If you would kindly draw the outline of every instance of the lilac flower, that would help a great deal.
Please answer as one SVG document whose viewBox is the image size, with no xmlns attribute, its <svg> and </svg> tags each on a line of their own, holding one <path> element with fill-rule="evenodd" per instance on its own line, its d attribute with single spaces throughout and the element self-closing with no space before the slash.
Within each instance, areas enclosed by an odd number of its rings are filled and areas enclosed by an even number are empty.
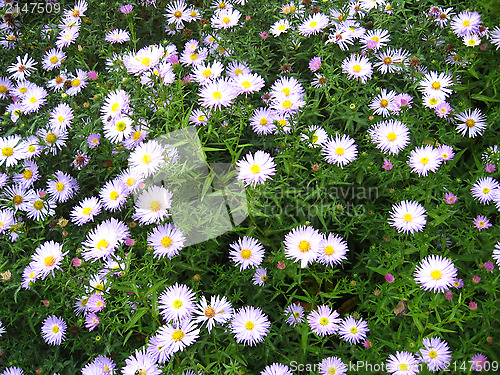
<svg viewBox="0 0 500 375">
<path fill-rule="evenodd" d="M 450 205 L 456 203 L 457 199 L 457 197 L 452 193 L 446 193 L 445 196 L 445 202 Z"/>
<path fill-rule="evenodd" d="M 386 282 L 388 283 L 392 283 L 394 280 L 394 276 L 391 274 L 386 274 L 385 277 Z"/>
<path fill-rule="evenodd" d="M 493 271 L 494 267 L 494 263 L 492 262 L 486 262 L 484 265 L 485 270 L 489 272 Z"/>
<path fill-rule="evenodd" d="M 88 144 L 90 148 L 93 148 L 99 146 L 100 140 L 100 134 L 91 134 L 87 139 Z"/>
<path fill-rule="evenodd" d="M 88 314 L 85 320 L 85 327 L 88 328 L 89 332 L 96 328 L 99 325 L 100 321 L 98 317 L 95 313 L 91 313 L 89 314 Z"/>
<path fill-rule="evenodd" d="M 126 14 L 127 14 L 131 13 L 134 7 L 132 4 L 127 4 L 120 7 L 120 9 L 121 13 Z"/>
<path fill-rule="evenodd" d="M 454 286 L 457 290 L 458 289 L 462 288 L 464 284 L 463 283 L 462 279 L 457 279 L 459 278 L 455 279 L 453 283 L 453 288 Z"/>
<path fill-rule="evenodd" d="M 384 169 L 388 171 L 392 169 L 393 168 L 393 164 L 388 159 L 384 159 L 384 163 L 382 167 Z"/>
<path fill-rule="evenodd" d="M 486 172 L 489 173 L 494 173 L 496 169 L 496 165 L 492 164 L 486 164 L 485 169 Z"/>
</svg>

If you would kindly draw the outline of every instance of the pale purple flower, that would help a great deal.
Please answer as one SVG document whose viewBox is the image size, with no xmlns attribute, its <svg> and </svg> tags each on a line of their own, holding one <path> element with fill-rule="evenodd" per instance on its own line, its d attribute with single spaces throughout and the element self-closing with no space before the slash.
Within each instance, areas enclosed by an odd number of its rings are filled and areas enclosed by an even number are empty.
<svg viewBox="0 0 500 375">
<path fill-rule="evenodd" d="M 98 317 L 95 313 L 89 313 L 85 319 L 85 326 L 89 331 L 89 332 L 96 328 L 99 325 L 100 321 Z"/>
<path fill-rule="evenodd" d="M 390 160 L 386 159 L 384 159 L 384 163 L 382 167 L 384 169 L 388 171 L 392 169 L 393 167 L 393 165 Z"/>
<path fill-rule="evenodd" d="M 100 142 L 100 134 L 92 134 L 87 138 L 87 142 L 89 146 L 89 148 L 93 148 L 98 146 Z"/>
<path fill-rule="evenodd" d="M 453 283 L 453 288 L 454 286 L 457 290 L 458 289 L 462 288 L 464 284 L 463 285 L 463 281 L 464 280 L 456 278 L 458 279 L 455 279 Z"/>
<path fill-rule="evenodd" d="M 392 283 L 394 280 L 394 276 L 391 274 L 386 274 L 385 277 L 386 282 L 388 283 Z"/>
<path fill-rule="evenodd" d="M 489 272 L 493 271 L 494 267 L 494 263 L 492 262 L 487 262 L 484 264 L 484 268 Z"/>
<path fill-rule="evenodd" d="M 448 301 L 450 301 L 453 297 L 453 295 L 451 291 L 447 291 L 449 292 L 446 292 L 445 296 Z"/>
<path fill-rule="evenodd" d="M 94 71 L 89 71 L 88 74 L 87 73 L 89 79 L 93 80 L 97 80 L 98 76 L 98 74 Z"/>
<path fill-rule="evenodd" d="M 120 9 L 121 13 L 126 14 L 127 14 L 131 13 L 134 7 L 132 4 L 127 4 L 120 7 Z"/>
<path fill-rule="evenodd" d="M 474 224 L 475 229 L 476 227 L 480 232 L 482 229 L 486 229 L 492 226 L 488 218 L 482 215 L 478 215 L 474 220 L 473 222 Z"/>
<path fill-rule="evenodd" d="M 494 173 L 496 169 L 496 165 L 492 164 L 486 164 L 485 169 L 486 172 L 489 173 Z"/>
<path fill-rule="evenodd" d="M 452 205 L 457 202 L 457 197 L 452 193 L 446 193 L 445 196 L 445 202 L 450 205 Z"/>
<path fill-rule="evenodd" d="M 309 67 L 312 72 L 314 72 L 320 69 L 321 67 L 321 58 L 317 56 L 316 56 L 312 58 L 309 63 Z"/>
</svg>

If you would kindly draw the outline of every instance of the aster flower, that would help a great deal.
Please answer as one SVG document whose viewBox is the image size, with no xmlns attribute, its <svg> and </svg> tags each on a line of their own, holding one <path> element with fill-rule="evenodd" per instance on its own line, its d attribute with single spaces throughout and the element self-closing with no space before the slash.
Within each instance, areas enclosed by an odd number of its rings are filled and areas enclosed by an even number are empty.
<svg viewBox="0 0 500 375">
<path fill-rule="evenodd" d="M 420 349 L 420 354 L 419 356 L 421 361 L 427 364 L 428 369 L 431 371 L 445 370 L 448 366 L 452 359 L 451 352 L 446 341 L 442 340 L 438 337 L 431 338 L 424 338 L 423 341 L 424 348 Z"/>
<path fill-rule="evenodd" d="M 67 200 L 72 198 L 75 193 L 79 190 L 79 187 L 76 179 L 65 173 L 61 171 L 56 171 L 52 179 L 47 182 L 47 191 L 51 197 L 57 202 L 66 202 Z"/>
<path fill-rule="evenodd" d="M 105 39 L 107 41 L 113 44 L 113 43 L 117 43 L 121 44 L 125 42 L 130 40 L 130 35 L 128 31 L 120 29 L 114 29 L 106 34 Z"/>
<path fill-rule="evenodd" d="M 216 323 L 223 325 L 232 317 L 233 313 L 233 309 L 231 303 L 223 296 L 211 296 L 209 304 L 206 299 L 204 296 L 202 296 L 196 307 L 197 307 L 195 321 L 203 324 L 206 322 L 209 333 Z"/>
<path fill-rule="evenodd" d="M 424 290 L 431 290 L 434 292 L 446 292 L 453 284 L 457 274 L 457 270 L 450 259 L 434 255 L 430 255 L 422 260 L 417 267 L 414 274 L 415 280 Z"/>
<path fill-rule="evenodd" d="M 296 303 L 292 303 L 285 308 L 284 313 L 286 320 L 287 323 L 292 326 L 296 326 L 298 323 L 302 323 L 304 320 L 304 309 L 300 304 Z"/>
<path fill-rule="evenodd" d="M 4 166 L 9 167 L 15 165 L 20 160 L 27 157 L 25 149 L 24 144 L 21 140 L 21 137 L 17 135 L 12 135 L 4 138 L 0 138 L 0 165 L 6 164 Z"/>
<path fill-rule="evenodd" d="M 11 210 L 0 210 L 0 234 L 1 234 L 10 230 L 11 226 L 15 224 L 15 221 L 13 213 Z"/>
<path fill-rule="evenodd" d="M 255 285 L 264 286 L 266 281 L 268 280 L 267 271 L 265 268 L 257 268 L 255 271 L 253 278 L 253 284 Z"/>
<path fill-rule="evenodd" d="M 178 322 L 175 322 L 164 325 L 159 329 L 157 335 L 158 341 L 166 346 L 170 356 L 177 352 L 184 350 L 184 348 L 193 344 L 199 336 L 200 330 L 197 328 L 196 323 L 187 319 L 185 319 Z"/>
<path fill-rule="evenodd" d="M 170 359 L 172 355 L 169 349 L 168 342 L 164 338 L 160 340 L 159 333 L 157 333 L 148 339 L 149 341 L 147 345 L 147 352 L 153 359 L 157 364 L 165 363 Z"/>
<path fill-rule="evenodd" d="M 56 68 L 59 68 L 64 60 L 66 60 L 66 55 L 62 50 L 53 48 L 48 51 L 46 51 L 44 57 L 42 61 L 42 66 L 44 70 L 50 71 Z"/>
<path fill-rule="evenodd" d="M 200 97 L 199 101 L 201 106 L 206 107 L 212 109 L 214 108 L 219 109 L 222 107 L 228 107 L 232 105 L 232 101 L 237 97 L 238 93 L 231 82 L 225 79 L 221 78 L 222 79 L 215 80 L 202 87 L 200 93 L 199 92 Z"/>
<path fill-rule="evenodd" d="M 482 135 L 487 125 L 486 121 L 486 117 L 482 114 L 480 110 L 474 108 L 474 111 L 469 110 L 460 113 L 455 116 L 454 121 L 457 125 L 456 128 L 458 132 L 464 136 L 467 134 L 470 138 L 474 138 L 478 135 Z"/>
<path fill-rule="evenodd" d="M 371 78 L 372 72 L 372 65 L 370 61 L 366 57 L 362 56 L 361 57 L 354 54 L 342 61 L 342 68 L 343 72 L 348 74 L 348 78 L 351 79 L 353 78 L 359 80 L 363 83 L 365 83 Z"/>
<path fill-rule="evenodd" d="M 260 373 L 260 375 L 293 375 L 288 366 L 278 363 L 273 363 L 273 364 L 266 366 Z"/>
<path fill-rule="evenodd" d="M 283 19 L 276 21 L 270 28 L 270 33 L 275 37 L 277 37 L 283 33 L 287 33 L 290 28 L 290 24 L 288 20 L 284 19 Z"/>
<path fill-rule="evenodd" d="M 106 98 L 104 103 L 101 108 L 101 118 L 103 122 L 111 121 L 113 119 L 119 118 L 123 114 L 129 113 L 130 95 L 121 89 L 109 93 Z"/>
<path fill-rule="evenodd" d="M 455 195 L 452 193 L 446 193 L 445 196 L 445 201 L 446 203 L 451 205 L 455 203 L 456 203 L 457 199 L 456 195 Z"/>
<path fill-rule="evenodd" d="M 30 263 L 23 271 L 22 277 L 22 281 L 21 286 L 25 289 L 29 289 L 31 283 L 35 283 L 35 282 L 38 277 L 38 275 L 34 268 L 32 264 Z"/>
<path fill-rule="evenodd" d="M 158 223 L 170 216 L 169 210 L 171 206 L 172 193 L 163 187 L 161 186 L 151 186 L 140 194 L 135 203 L 135 213 L 132 218 L 139 220 L 140 224 L 147 224 Z"/>
<path fill-rule="evenodd" d="M 77 74 L 72 76 L 68 79 L 71 81 L 71 86 L 67 89 L 66 93 L 71 96 L 77 95 L 87 84 L 87 76 L 88 78 L 87 72 L 81 69 L 77 69 L 76 73 Z"/>
<path fill-rule="evenodd" d="M 95 313 L 91 313 L 87 315 L 85 319 L 85 326 L 89 331 L 90 332 L 96 328 L 99 325 L 100 321 L 98 317 Z"/>
<path fill-rule="evenodd" d="M 130 155 L 128 161 L 129 166 L 132 172 L 147 177 L 153 174 L 163 165 L 165 148 L 161 144 L 154 140 L 151 140 L 136 147 L 134 151 Z"/>
<path fill-rule="evenodd" d="M 383 51 L 380 51 L 375 54 L 375 57 L 378 61 L 374 64 L 380 72 L 384 74 L 401 72 L 405 70 L 408 64 L 407 59 L 409 55 L 407 51 L 401 49 L 395 50 L 389 47 Z"/>
<path fill-rule="evenodd" d="M 28 217 L 36 221 L 40 221 L 45 219 L 45 218 L 53 216 L 55 213 L 56 202 L 49 198 L 40 198 L 40 191 L 36 191 L 30 198 L 27 202 L 27 207 L 26 211 Z"/>
<path fill-rule="evenodd" d="M 400 234 L 402 232 L 406 234 L 409 232 L 412 234 L 415 232 L 422 231 L 426 224 L 426 216 L 424 207 L 418 203 L 413 201 L 403 201 L 394 205 L 393 204 L 390 221 L 390 225 L 396 228 Z"/>
<path fill-rule="evenodd" d="M 42 145 L 46 147 L 43 148 L 45 154 L 50 154 L 55 155 L 66 145 L 66 141 L 68 137 L 68 133 L 66 131 L 54 129 L 40 129 L 37 134 L 43 141 Z"/>
<path fill-rule="evenodd" d="M 320 32 L 329 25 L 330 20 L 327 16 L 321 13 L 315 13 L 303 21 L 298 27 L 299 34 L 307 36 L 314 35 L 318 34 Z"/>
<path fill-rule="evenodd" d="M 244 180 L 246 186 L 250 185 L 254 187 L 258 184 L 262 184 L 273 175 L 276 173 L 275 164 L 273 158 L 266 152 L 259 150 L 253 155 L 249 152 L 245 157 L 245 158 L 237 162 L 238 172 L 237 180 Z"/>
<path fill-rule="evenodd" d="M 35 112 L 38 112 L 41 107 L 46 103 L 47 92 L 44 88 L 34 85 L 27 90 L 25 94 L 20 103 L 22 111 L 28 114 Z"/>
<path fill-rule="evenodd" d="M 408 163 L 411 168 L 412 168 L 412 172 L 416 173 L 420 176 L 427 176 L 429 171 L 434 172 L 438 169 L 441 164 L 443 160 L 439 154 L 438 150 L 429 145 L 430 146 L 420 147 L 415 149 L 411 151 Z"/>
<path fill-rule="evenodd" d="M 308 132 L 312 135 L 306 134 L 302 134 L 301 136 L 301 140 L 305 141 L 309 141 L 309 146 L 311 147 L 320 146 L 324 145 L 327 141 L 328 139 L 328 135 L 326 131 L 322 127 L 314 125 L 312 125 L 307 128 Z"/>
<path fill-rule="evenodd" d="M 475 33 L 478 31 L 481 24 L 481 18 L 480 14 L 476 12 L 464 11 L 454 17 L 450 23 L 450 27 L 455 34 L 459 36 L 463 36 Z"/>
<path fill-rule="evenodd" d="M 389 34 L 387 30 L 383 30 L 377 29 L 379 30 L 371 30 L 367 31 L 363 38 L 363 47 L 361 48 L 372 50 L 377 50 L 382 47 L 386 45 L 390 40 Z"/>
<path fill-rule="evenodd" d="M 344 318 L 340 324 L 338 333 L 343 340 L 352 344 L 356 344 L 362 340 L 366 339 L 366 334 L 369 330 L 367 323 L 361 319 L 356 320 L 351 316 L 347 316 L 349 317 Z"/>
<path fill-rule="evenodd" d="M 33 254 L 31 266 L 32 266 L 34 271 L 37 273 L 37 277 L 44 279 L 51 273 L 53 277 L 55 277 L 54 270 L 57 269 L 61 270 L 60 265 L 64 257 L 68 253 L 67 251 L 63 253 L 62 249 L 62 245 L 57 243 L 53 241 L 47 241 L 35 249 L 35 254 Z"/>
<path fill-rule="evenodd" d="M 498 181 L 491 177 L 483 177 L 474 183 L 471 189 L 471 192 L 475 200 L 479 200 L 481 203 L 485 204 L 490 202 L 494 199 L 496 195 L 500 190 L 500 185 Z"/>
<path fill-rule="evenodd" d="M 176 256 L 182 248 L 185 242 L 185 238 L 182 231 L 173 224 L 170 223 L 154 228 L 152 233 L 148 237 L 148 245 L 153 246 L 154 252 L 154 256 L 160 258 L 167 256 L 169 258 Z"/>
<path fill-rule="evenodd" d="M 99 196 L 102 202 L 103 207 L 107 210 L 114 211 L 121 209 L 125 202 L 129 193 L 127 186 L 119 179 L 115 178 L 115 179 L 109 181 L 100 189 Z"/>
<path fill-rule="evenodd" d="M 419 360 L 411 353 L 404 351 L 399 351 L 394 355 L 390 355 L 386 363 L 386 367 L 387 371 L 391 374 L 398 375 L 417 375 L 420 371 L 419 364 Z"/>
<path fill-rule="evenodd" d="M 423 94 L 434 96 L 438 99 L 444 100 L 447 97 L 454 91 L 448 87 L 453 84 L 451 75 L 448 75 L 444 72 L 439 73 L 434 71 L 425 74 L 419 83 L 420 89 Z"/>
<path fill-rule="evenodd" d="M 46 318 L 44 321 L 41 329 L 43 337 L 46 343 L 50 345 L 60 345 L 62 341 L 64 341 L 65 337 L 65 333 L 67 326 L 63 319 L 54 315 Z"/>
<path fill-rule="evenodd" d="M 340 320 L 338 312 L 325 305 L 319 305 L 317 309 L 313 311 L 308 315 L 307 320 L 310 327 L 313 332 L 319 336 L 323 337 L 329 335 L 331 335 L 338 332 Z"/>
<path fill-rule="evenodd" d="M 176 283 L 172 286 L 168 287 L 159 297 L 159 306 L 160 312 L 166 321 L 179 321 L 190 317 L 195 309 L 194 301 L 195 295 L 186 285 Z"/>
<path fill-rule="evenodd" d="M 317 260 L 318 262 L 332 267 L 341 263 L 341 261 L 348 258 L 344 255 L 349 251 L 346 241 L 341 237 L 332 233 L 327 236 L 329 237 L 324 237 L 321 241 L 319 245 L 320 250 L 319 255 Z"/>
<path fill-rule="evenodd" d="M 380 94 L 372 100 L 370 104 L 369 103 L 369 108 L 373 110 L 374 114 L 381 115 L 384 117 L 390 116 L 394 98 L 396 96 L 396 92 L 392 91 L 387 92 L 387 89 L 382 89 Z"/>
<path fill-rule="evenodd" d="M 122 375 L 134 375 L 142 373 L 145 375 L 160 375 L 162 371 L 158 368 L 155 361 L 153 357 L 143 349 L 141 350 L 136 350 L 134 354 L 128 357 L 125 361 L 125 365 L 122 369 Z"/>
<path fill-rule="evenodd" d="M 238 94 L 238 95 L 243 94 L 249 94 L 260 91 L 264 87 L 265 83 L 263 78 L 259 75 L 254 73 L 242 73 L 233 78 L 233 85 Z"/>
<path fill-rule="evenodd" d="M 319 373 L 322 375 L 329 375 L 333 374 L 338 375 L 345 375 L 347 372 L 347 366 L 342 362 L 340 358 L 336 357 L 329 357 L 322 360 L 319 364 Z"/>
<path fill-rule="evenodd" d="M 99 312 L 103 310 L 106 306 L 106 304 L 103 296 L 99 293 L 93 293 L 89 298 L 86 304 L 86 308 L 91 312 Z"/>
<path fill-rule="evenodd" d="M 306 268 L 308 264 L 313 262 L 318 258 L 321 249 L 320 244 L 323 238 L 319 231 L 309 226 L 301 226 L 296 228 L 295 228 L 286 235 L 284 240 L 285 252 L 286 257 L 294 260 L 294 262 L 301 261 L 301 268 Z"/>
<path fill-rule="evenodd" d="M 70 214 L 72 222 L 79 226 L 80 226 L 90 221 L 93 221 L 95 216 L 101 212 L 101 204 L 98 198 L 94 197 L 85 198 L 78 206 L 74 207 Z"/>
<path fill-rule="evenodd" d="M 405 148 L 410 141 L 409 134 L 409 130 L 407 126 L 398 120 L 387 120 L 373 125 L 368 131 L 373 143 L 375 143 L 377 148 L 381 149 L 383 153 L 397 154 Z"/>
<path fill-rule="evenodd" d="M 82 243 L 83 250 L 82 254 L 84 259 L 93 261 L 105 258 L 111 255 L 118 246 L 121 245 L 130 234 L 128 228 L 124 223 L 113 218 L 105 221 L 98 225 L 95 229 L 88 233 L 86 241 Z"/>
<path fill-rule="evenodd" d="M 330 138 L 323 146 L 323 155 L 325 159 L 328 163 L 335 164 L 339 165 L 342 169 L 346 165 L 355 160 L 358 153 L 356 144 L 353 139 L 346 135 L 341 136 L 337 134 L 334 139 Z"/>
<path fill-rule="evenodd" d="M 256 308 L 252 306 L 247 306 L 240 309 L 233 315 L 231 323 L 231 331 L 235 336 L 236 342 L 251 346 L 255 345 L 263 341 L 269 332 L 270 323 L 268 317 L 262 312 L 260 308 Z"/>
<path fill-rule="evenodd" d="M 484 229 L 486 229 L 492 226 L 488 218 L 482 215 L 478 215 L 474 220 L 473 222 L 474 224 L 474 228 L 476 228 L 480 231 Z"/>
<path fill-rule="evenodd" d="M 223 9 L 215 12 L 210 21 L 213 28 L 218 29 L 227 29 L 233 27 L 237 25 L 240 17 L 241 17 L 241 13 L 236 9 L 226 8 L 228 9 Z"/>
<path fill-rule="evenodd" d="M 65 131 L 70 126 L 72 121 L 74 117 L 74 113 L 72 108 L 68 104 L 64 103 L 60 103 L 51 111 L 49 123 L 51 128 L 57 131 Z"/>
<path fill-rule="evenodd" d="M 500 26 L 496 26 L 492 31 L 491 29 L 489 36 L 491 43 L 495 46 L 496 46 L 497 51 L 500 47 Z M 0 92 L 1 94 L 1 90 Z"/>
<path fill-rule="evenodd" d="M 2 375 L 24 375 L 24 374 L 23 370 L 19 367 L 9 367 L 5 369 L 3 373 L 2 371 Z"/>
<path fill-rule="evenodd" d="M 265 108 L 257 108 L 250 119 L 250 123 L 254 131 L 258 134 L 266 134 L 264 135 L 270 134 L 276 129 L 276 125 L 273 123 L 275 114 L 272 110 Z"/>
<path fill-rule="evenodd" d="M 478 372 L 482 372 L 483 370 L 487 371 L 486 368 L 488 362 L 488 358 L 482 354 L 478 353 L 472 357 L 470 362 L 471 364 L 471 370 L 477 371 Z"/>
<path fill-rule="evenodd" d="M 189 14 L 187 10 L 188 7 L 184 0 L 176 0 L 176 1 L 169 3 L 166 9 L 165 18 L 166 16 L 166 21 L 170 24 L 174 24 L 178 26 L 182 27 L 185 22 L 189 21 Z"/>
<path fill-rule="evenodd" d="M 231 260 L 240 266 L 240 271 L 254 266 L 259 266 L 262 262 L 264 255 L 265 250 L 263 246 L 255 239 L 250 237 L 244 236 L 244 237 L 233 243 L 230 246 L 231 249 L 229 253 Z"/>
<path fill-rule="evenodd" d="M 20 56 L 16 56 L 16 63 L 13 64 L 7 67 L 7 72 L 11 73 L 10 78 L 14 79 L 18 81 L 23 80 L 29 77 L 32 72 L 36 70 L 35 66 L 36 62 L 26 53 L 22 58 Z"/>
</svg>

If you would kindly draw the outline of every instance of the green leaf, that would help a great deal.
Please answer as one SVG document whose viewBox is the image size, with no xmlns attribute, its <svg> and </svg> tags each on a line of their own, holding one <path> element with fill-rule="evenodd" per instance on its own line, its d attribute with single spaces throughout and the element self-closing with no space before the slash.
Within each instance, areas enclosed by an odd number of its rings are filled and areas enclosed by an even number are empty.
<svg viewBox="0 0 500 375">
<path fill-rule="evenodd" d="M 500 99 L 491 98 L 483 95 L 477 94 L 473 95 L 471 95 L 471 98 L 477 100 L 485 102 L 500 102 Z"/>
</svg>

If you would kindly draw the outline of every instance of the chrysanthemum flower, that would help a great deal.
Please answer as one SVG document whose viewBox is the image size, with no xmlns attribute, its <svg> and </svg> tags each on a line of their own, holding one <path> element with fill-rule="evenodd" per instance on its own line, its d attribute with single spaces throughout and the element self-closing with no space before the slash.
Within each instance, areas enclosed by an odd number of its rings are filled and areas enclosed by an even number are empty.
<svg viewBox="0 0 500 375">
<path fill-rule="evenodd" d="M 267 269 L 263 268 L 257 268 L 253 276 L 253 284 L 256 285 L 260 286 L 264 286 L 266 281 L 268 280 Z"/>
<path fill-rule="evenodd" d="M 324 237 L 321 241 L 319 245 L 320 249 L 319 254 L 317 261 L 320 263 L 330 266 L 334 267 L 334 264 L 340 264 L 343 260 L 348 258 L 344 255 L 349 251 L 346 241 L 341 237 L 332 233 L 327 236 L 329 237 Z"/>
<path fill-rule="evenodd" d="M 478 135 L 482 135 L 487 125 L 486 118 L 479 109 L 474 109 L 474 111 L 470 110 L 466 111 L 460 113 L 455 116 L 454 121 L 457 125 L 456 128 L 458 132 L 464 136 L 467 134 L 470 138 L 474 138 Z"/>
<path fill-rule="evenodd" d="M 253 155 L 249 153 L 241 160 L 236 163 L 239 170 L 239 173 L 237 177 L 238 180 L 243 180 L 247 186 L 251 184 L 253 188 L 258 184 L 262 184 L 273 175 L 276 173 L 275 164 L 271 155 L 263 151 L 259 150 Z"/>
<path fill-rule="evenodd" d="M 95 216 L 101 212 L 101 204 L 98 198 L 94 197 L 85 198 L 78 206 L 74 207 L 70 214 L 72 222 L 79 226 L 80 226 L 90 221 L 93 221 Z"/>
<path fill-rule="evenodd" d="M 12 135 L 4 138 L 0 138 L 0 165 L 5 164 L 6 168 L 16 164 L 19 160 L 27 157 L 25 150 L 24 144 L 21 140 L 21 137 L 17 135 Z"/>
<path fill-rule="evenodd" d="M 412 168 L 412 172 L 416 173 L 420 176 L 427 176 L 428 172 L 434 172 L 438 169 L 442 162 L 442 159 L 437 149 L 429 145 L 428 146 L 416 148 L 416 149 L 411 151 L 408 163 L 411 168 Z"/>
<path fill-rule="evenodd" d="M 90 332 L 96 328 L 99 325 L 100 321 L 98 317 L 95 313 L 91 313 L 87 315 L 85 319 L 85 326 L 89 331 Z"/>
<path fill-rule="evenodd" d="M 207 322 L 207 328 L 209 333 L 216 323 L 223 325 L 232 317 L 233 313 L 233 309 L 231 303 L 223 296 L 211 296 L 210 302 L 209 304 L 206 299 L 203 295 L 197 305 L 196 315 L 195 321 L 203 323 Z"/>
<path fill-rule="evenodd" d="M 386 367 L 387 371 L 391 374 L 398 375 L 417 375 L 420 371 L 419 364 L 419 360 L 411 353 L 404 351 L 399 351 L 394 355 L 390 355 L 386 363 Z"/>
<path fill-rule="evenodd" d="M 332 164 L 336 164 L 342 168 L 346 165 L 355 160 L 358 152 L 357 147 L 353 139 L 346 135 L 341 136 L 337 134 L 334 139 L 330 138 L 323 146 L 322 152 L 324 157 L 327 162 Z"/>
<path fill-rule="evenodd" d="M 105 40 L 111 43 L 117 43 L 121 44 L 125 42 L 130 40 L 130 35 L 128 31 L 120 29 L 114 29 L 107 33 L 105 37 Z"/>
<path fill-rule="evenodd" d="M 470 362 L 468 363 L 471 363 L 471 370 L 477 371 L 478 372 L 482 372 L 483 370 L 487 371 L 486 366 L 487 361 L 488 363 L 488 359 L 485 355 L 478 353 L 472 357 Z M 489 366 L 488 366 L 488 367 L 492 368 Z"/>
<path fill-rule="evenodd" d="M 246 269 L 250 267 L 257 266 L 261 264 L 264 257 L 265 248 L 255 239 L 250 237 L 244 236 L 244 237 L 233 243 L 230 246 L 231 249 L 229 253 L 231 260 L 240 266 L 240 271 Z"/>
<path fill-rule="evenodd" d="M 479 215 L 473 220 L 474 228 L 476 228 L 480 231 L 484 229 L 487 229 L 492 226 L 492 225 L 487 217 L 482 215 Z"/>
<path fill-rule="evenodd" d="M 269 332 L 270 323 L 267 316 L 262 312 L 260 308 L 256 308 L 252 306 L 246 306 L 237 311 L 233 316 L 231 323 L 231 331 L 235 336 L 236 342 L 252 346 L 263 341 Z"/>
<path fill-rule="evenodd" d="M 135 375 L 139 374 L 150 375 L 160 375 L 162 372 L 158 367 L 153 357 L 143 349 L 141 350 L 136 350 L 135 354 L 128 357 L 125 361 L 125 365 L 122 369 L 122 375 Z"/>
<path fill-rule="evenodd" d="M 452 75 L 448 75 L 444 72 L 439 73 L 434 71 L 425 74 L 419 83 L 420 89 L 422 93 L 427 95 L 434 96 L 439 99 L 443 100 L 451 94 L 453 90 L 447 87 L 453 84 Z"/>
<path fill-rule="evenodd" d="M 286 235 L 284 240 L 285 252 L 286 257 L 293 259 L 296 262 L 301 261 L 301 268 L 306 268 L 308 264 L 313 262 L 318 258 L 320 251 L 320 244 L 323 238 L 319 231 L 310 226 L 302 226 L 295 228 Z"/>
<path fill-rule="evenodd" d="M 126 200 L 129 193 L 127 186 L 119 179 L 115 178 L 115 179 L 108 181 L 101 189 L 99 193 L 99 197 L 100 197 L 103 205 L 106 210 L 114 211 L 118 210 L 122 207 Z"/>
<path fill-rule="evenodd" d="M 417 231 L 422 231 L 426 224 L 426 216 L 424 207 L 418 203 L 413 201 L 403 201 L 392 206 L 390 225 L 396 228 L 400 234 L 402 232 L 406 234 L 409 232 L 412 234 Z"/>
<path fill-rule="evenodd" d="M 430 255 L 422 260 L 416 269 L 414 274 L 415 280 L 424 290 L 431 290 L 435 292 L 446 292 L 453 284 L 457 274 L 457 270 L 450 259 L 434 255 Z"/>
<path fill-rule="evenodd" d="M 50 345 L 60 345 L 63 340 L 64 342 L 65 336 L 65 331 L 67 326 L 63 319 L 52 315 L 54 316 L 47 317 L 44 321 L 41 329 L 43 337 L 46 343 Z"/>
<path fill-rule="evenodd" d="M 333 374 L 338 375 L 345 375 L 347 372 L 347 366 L 342 362 L 340 358 L 336 357 L 329 357 L 322 360 L 319 364 L 319 373 L 322 375 L 329 375 Z"/>
<path fill-rule="evenodd" d="M 107 257 L 113 253 L 117 246 L 121 245 L 130 234 L 128 228 L 124 223 L 113 218 L 112 218 L 103 222 L 96 228 L 87 234 L 87 240 L 82 243 L 83 250 L 82 254 L 84 259 L 93 261 Z"/>
<path fill-rule="evenodd" d="M 177 283 L 169 287 L 159 296 L 159 306 L 160 312 L 166 321 L 179 321 L 190 317 L 195 309 L 194 300 L 196 295 L 186 285 L 178 284 Z"/>
<path fill-rule="evenodd" d="M 371 127 L 368 132 L 371 137 L 373 143 L 375 143 L 377 148 L 381 149 L 383 153 L 397 154 L 406 147 L 410 140 L 409 135 L 409 130 L 407 126 L 398 120 L 388 120 L 376 124 Z"/>
<path fill-rule="evenodd" d="M 338 312 L 325 305 L 319 305 L 317 309 L 313 311 L 308 315 L 307 320 L 310 327 L 313 332 L 319 336 L 323 337 L 329 335 L 331 335 L 337 332 L 339 328 L 339 324 L 341 321 Z"/>
<path fill-rule="evenodd" d="M 65 103 L 60 103 L 52 110 L 50 114 L 50 118 L 49 122 L 51 129 L 55 129 L 57 131 L 65 131 L 71 124 L 71 122 L 74 117 L 73 109 L 69 105 Z"/>
<path fill-rule="evenodd" d="M 154 252 L 154 257 L 162 258 L 166 256 L 169 258 L 176 256 L 182 248 L 185 242 L 185 238 L 182 231 L 173 224 L 167 222 L 167 224 L 159 226 L 153 229 L 153 232 L 148 237 L 148 245 L 153 246 Z"/>
<path fill-rule="evenodd" d="M 355 320 L 352 316 L 348 316 L 342 320 L 339 329 L 338 333 L 343 340 L 352 344 L 356 344 L 362 340 L 366 339 L 366 334 L 369 330 L 367 323 L 361 319 Z"/>
<path fill-rule="evenodd" d="M 329 25 L 329 18 L 325 15 L 321 13 L 315 13 L 303 21 L 303 23 L 298 26 L 299 34 L 307 36 L 314 35 L 318 34 L 320 32 Z"/>
<path fill-rule="evenodd" d="M 99 312 L 103 310 L 106 306 L 106 304 L 103 296 L 99 293 L 93 293 L 89 298 L 86 304 L 86 308 L 91 312 Z"/>
<path fill-rule="evenodd" d="M 451 352 L 446 341 L 442 340 L 438 337 L 431 338 L 424 338 L 423 341 L 424 348 L 420 349 L 420 354 L 419 356 L 422 362 L 426 363 L 429 370 L 432 371 L 445 370 L 448 366 L 452 359 Z"/>
<path fill-rule="evenodd" d="M 62 249 L 62 245 L 57 243 L 53 241 L 48 241 L 36 248 L 35 253 L 32 257 L 33 262 L 31 264 L 38 277 L 45 279 L 51 272 L 53 277 L 55 277 L 54 270 L 57 269 L 61 270 L 60 265 L 64 257 L 68 252 L 63 253 Z"/>
<path fill-rule="evenodd" d="M 270 31 L 273 36 L 277 37 L 283 33 L 286 33 L 290 28 L 290 24 L 288 20 L 286 19 L 282 19 L 277 21 L 270 27 Z"/>
<path fill-rule="evenodd" d="M 358 79 L 363 83 L 370 79 L 372 74 L 372 65 L 370 61 L 366 57 L 362 56 L 361 57 L 354 54 L 342 61 L 342 68 L 343 72 L 349 74 L 348 78 L 351 79 L 351 78 Z"/>
<path fill-rule="evenodd" d="M 292 303 L 285 308 L 284 312 L 285 318 L 286 316 L 286 321 L 289 325 L 294 326 L 304 321 L 304 309 L 300 304 L 296 303 Z"/>
<path fill-rule="evenodd" d="M 369 30 L 363 37 L 363 48 L 371 50 L 377 50 L 382 47 L 386 45 L 390 40 L 389 34 L 387 30 L 377 29 L 379 30 Z"/>
<path fill-rule="evenodd" d="M 261 371 L 260 375 L 293 375 L 288 366 L 278 363 L 274 363 L 272 364 L 267 366 Z"/>
<path fill-rule="evenodd" d="M 241 13 L 236 9 L 232 9 L 228 8 L 215 12 L 210 21 L 213 28 L 218 29 L 227 29 L 233 27 L 237 25 L 240 17 L 241 17 Z"/>
<path fill-rule="evenodd" d="M 486 204 L 492 201 L 495 197 L 498 192 L 500 192 L 500 183 L 495 179 L 491 177 L 483 177 L 474 183 L 471 189 L 471 192 L 475 200 L 479 200 L 481 203 Z"/>
</svg>

